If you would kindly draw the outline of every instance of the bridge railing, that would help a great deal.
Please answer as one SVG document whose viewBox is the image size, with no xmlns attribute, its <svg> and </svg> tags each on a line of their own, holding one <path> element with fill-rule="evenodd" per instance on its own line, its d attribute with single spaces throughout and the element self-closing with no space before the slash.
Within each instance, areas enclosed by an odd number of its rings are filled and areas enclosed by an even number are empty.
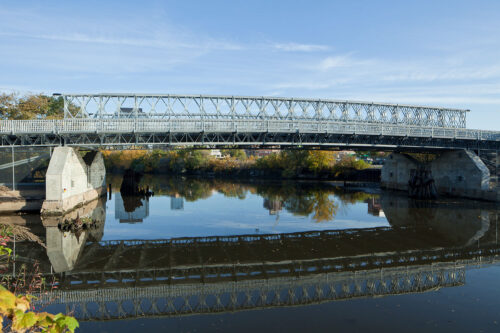
<svg viewBox="0 0 500 333">
<path fill-rule="evenodd" d="M 9 135 L 66 134 L 103 133 L 117 134 L 138 133 L 162 133 L 175 132 L 192 133 L 211 132 L 218 133 L 239 132 L 260 133 L 264 132 L 275 133 L 319 133 L 400 136 L 434 138 L 450 138 L 472 140 L 500 141 L 500 132 L 468 129 L 394 125 L 363 123 L 348 123 L 329 121 L 281 120 L 216 120 L 212 119 L 203 121 L 191 119 L 160 120 L 144 119 L 65 119 L 63 120 L 6 120 L 0 122 L 0 134 Z"/>
</svg>

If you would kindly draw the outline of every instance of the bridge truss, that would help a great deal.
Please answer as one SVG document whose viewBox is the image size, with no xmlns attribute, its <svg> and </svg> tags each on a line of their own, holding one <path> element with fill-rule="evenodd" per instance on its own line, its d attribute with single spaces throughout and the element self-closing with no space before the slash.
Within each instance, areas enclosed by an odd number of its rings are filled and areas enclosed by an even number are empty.
<svg viewBox="0 0 500 333">
<path fill-rule="evenodd" d="M 253 309 L 314 304 L 337 300 L 424 292 L 446 287 L 465 285 L 465 271 L 464 266 L 449 264 L 447 265 L 432 265 L 420 267 L 407 267 L 359 272 L 327 273 L 293 277 L 293 276 L 265 279 L 256 279 L 249 281 L 233 281 L 221 283 L 206 283 L 171 285 L 167 284 L 152 286 L 128 288 L 103 288 L 88 290 L 59 290 L 40 295 L 35 302 L 36 306 L 43 306 L 52 302 L 56 304 L 66 304 L 67 312 L 72 311 L 79 320 L 112 320 L 130 318 L 160 316 L 175 316 L 208 313 L 232 312 Z"/>
<path fill-rule="evenodd" d="M 332 121 L 347 123 L 378 123 L 417 126 L 452 128 L 465 128 L 467 110 L 409 105 L 323 99 L 317 99 L 235 96 L 195 95 L 109 94 L 64 94 L 64 114 L 66 119 L 77 118 L 92 118 L 96 119 L 117 118 L 178 119 L 229 119 L 250 120 L 254 119 L 277 120 L 299 120 Z"/>
<path fill-rule="evenodd" d="M 345 257 L 329 251 L 334 257 L 323 257 L 327 252 L 329 240 L 339 240 L 348 236 L 363 243 L 364 236 L 381 234 L 386 241 L 400 234 L 388 228 L 374 228 L 367 230 L 317 231 L 275 235 L 253 235 L 146 240 L 108 241 L 88 244 L 80 261 L 87 262 L 60 276 L 57 289 L 43 295 L 36 301 L 36 305 L 65 304 L 81 320 L 109 320 L 153 316 L 176 316 L 193 314 L 229 312 L 262 308 L 314 304 L 337 300 L 423 292 L 465 284 L 465 271 L 467 267 L 498 264 L 500 251 L 497 244 L 483 244 L 479 247 L 446 247 L 429 245 L 427 249 L 407 249 L 381 248 L 373 253 L 373 248 L 360 249 Z M 293 242 L 317 244 L 313 257 L 300 257 Z M 288 253 L 275 255 L 273 244 Z M 269 258 L 255 253 L 260 249 L 273 255 Z M 201 255 L 218 258 L 215 262 L 202 259 Z M 245 250 L 237 251 L 230 246 L 235 246 Z M 241 254 L 246 251 L 250 257 Z"/>
<path fill-rule="evenodd" d="M 64 94 L 64 120 L 51 120 L 1 121 L 0 126 L 0 147 L 25 146 L 81 146 L 93 149 L 100 147 L 115 148 L 193 146 L 204 148 L 235 146 L 242 148 L 254 148 L 276 146 L 283 148 L 339 148 L 393 150 L 400 148 L 405 150 L 460 149 L 487 150 L 500 150 L 500 132 L 473 130 L 466 129 L 466 117 L 468 110 L 396 104 L 318 99 L 304 99 L 264 97 L 199 95 L 104 94 Z"/>
</svg>

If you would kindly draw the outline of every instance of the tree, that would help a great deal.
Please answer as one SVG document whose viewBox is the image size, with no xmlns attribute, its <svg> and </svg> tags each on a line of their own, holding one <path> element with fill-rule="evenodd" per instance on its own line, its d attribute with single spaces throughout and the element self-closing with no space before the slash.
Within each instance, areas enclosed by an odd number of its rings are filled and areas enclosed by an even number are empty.
<svg viewBox="0 0 500 333">
<path fill-rule="evenodd" d="M 29 119 L 44 118 L 46 115 L 49 108 L 49 97 L 40 94 L 36 95 L 27 95 L 18 100 L 17 111 L 18 109 L 17 117 L 14 119 Z"/>
<path fill-rule="evenodd" d="M 315 151 L 309 151 L 308 162 L 308 168 L 315 173 L 317 173 L 330 167 L 334 163 L 335 159 L 335 152 L 327 151 L 313 150 Z"/>
<path fill-rule="evenodd" d="M 64 116 L 64 101 L 62 96 L 58 96 L 60 97 L 50 97 L 49 105 L 47 111 L 46 115 L 47 119 L 62 119 Z M 69 108 L 70 110 L 75 109 L 76 109 L 76 106 L 70 103 Z"/>
<path fill-rule="evenodd" d="M 4 93 L 3 93 L 1 94 L 0 95 L 0 118 L 3 119 L 13 119 L 13 116 L 17 109 L 16 107 L 17 103 L 17 95 L 13 93 L 8 94 Z"/>
<path fill-rule="evenodd" d="M 2 93 L 0 96 L 0 119 L 11 119 L 15 120 L 36 119 L 60 119 L 64 117 L 64 102 L 62 97 L 47 96 L 42 94 L 27 94 L 21 97 L 19 97 L 17 93 Z M 73 105 L 69 105 L 70 110 L 74 110 L 78 108 Z"/>
<path fill-rule="evenodd" d="M 223 155 L 228 155 L 234 158 L 239 160 L 243 160 L 247 159 L 247 156 L 244 150 L 242 149 L 222 149 L 221 151 Z"/>
</svg>

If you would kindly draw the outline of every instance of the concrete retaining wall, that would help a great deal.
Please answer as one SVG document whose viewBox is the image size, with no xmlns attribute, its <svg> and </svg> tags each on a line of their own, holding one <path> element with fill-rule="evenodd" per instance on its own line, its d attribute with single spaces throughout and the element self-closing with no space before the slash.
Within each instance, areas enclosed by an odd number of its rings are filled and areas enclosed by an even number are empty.
<svg viewBox="0 0 500 333">
<path fill-rule="evenodd" d="M 46 198 L 42 206 L 41 214 L 46 215 L 61 215 L 73 209 L 98 198 L 106 192 L 105 179 L 105 167 L 101 152 L 90 152 L 82 158 L 78 152 L 74 148 L 68 147 L 56 147 L 53 152 L 46 175 Z"/>
</svg>

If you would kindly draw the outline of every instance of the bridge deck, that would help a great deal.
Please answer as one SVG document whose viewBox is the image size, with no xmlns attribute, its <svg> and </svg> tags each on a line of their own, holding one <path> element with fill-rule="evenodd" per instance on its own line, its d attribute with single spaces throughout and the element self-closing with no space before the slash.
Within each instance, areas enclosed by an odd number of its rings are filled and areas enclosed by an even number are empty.
<svg viewBox="0 0 500 333">
<path fill-rule="evenodd" d="M 129 147 L 162 145 L 163 146 L 180 146 L 187 145 L 212 147 L 221 146 L 269 146 L 338 147 L 392 149 L 479 149 L 500 150 L 500 132 L 457 128 L 429 127 L 380 123 L 355 123 L 321 120 L 285 120 L 261 118 L 244 119 L 76 119 L 54 120 L 8 120 L 0 122 L 0 147 L 21 146 L 56 146 L 60 145 L 98 147 Z"/>
</svg>

